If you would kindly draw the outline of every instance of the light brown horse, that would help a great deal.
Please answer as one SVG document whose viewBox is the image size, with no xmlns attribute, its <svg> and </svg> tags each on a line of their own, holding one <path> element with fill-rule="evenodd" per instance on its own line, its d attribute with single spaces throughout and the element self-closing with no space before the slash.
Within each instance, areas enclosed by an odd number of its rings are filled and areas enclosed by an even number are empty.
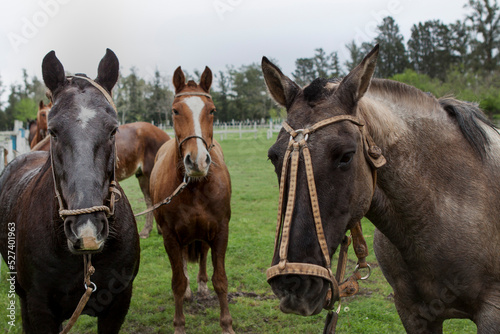
<svg viewBox="0 0 500 334">
<path fill-rule="evenodd" d="M 115 137 L 116 139 L 117 154 L 116 177 L 118 181 L 121 181 L 135 175 L 137 178 L 147 206 L 148 207 L 152 206 L 149 188 L 150 178 L 151 172 L 153 168 L 155 156 L 160 147 L 170 138 L 166 132 L 151 124 L 146 122 L 137 122 L 122 125 L 119 127 Z M 152 230 L 153 224 L 153 213 L 151 212 L 146 214 L 146 222 L 144 227 L 139 234 L 141 238 L 147 238 Z M 34 151 L 48 151 L 50 147 L 50 142 L 47 137 L 31 149 Z M 158 225 L 158 234 L 161 234 L 161 230 Z"/>
<path fill-rule="evenodd" d="M 176 138 L 165 143 L 159 151 L 151 176 L 150 190 L 153 202 L 158 203 L 174 192 L 184 179 L 190 179 L 185 190 L 172 199 L 171 203 L 160 207 L 154 212 L 156 220 L 163 232 L 164 245 L 172 267 L 172 286 L 175 303 L 175 312 L 174 321 L 175 333 L 185 333 L 185 318 L 183 312 L 183 300 L 192 296 L 187 275 L 187 260 L 199 261 L 200 268 L 198 276 L 198 294 L 208 295 L 206 265 L 208 249 L 211 248 L 214 271 L 212 282 L 220 304 L 220 323 L 223 333 L 233 333 L 231 316 L 228 307 L 227 293 L 228 285 L 224 264 L 228 238 L 228 226 L 230 218 L 230 203 L 231 189 L 230 178 L 220 145 L 213 139 L 213 123 L 215 107 L 209 93 L 212 80 L 212 73 L 208 67 L 204 70 L 199 85 L 190 80 L 186 85 L 184 74 L 179 66 L 174 74 L 173 81 L 176 93 L 173 104 L 173 119 Z"/>
<path fill-rule="evenodd" d="M 137 123 L 124 124 L 119 127 L 116 137 L 116 141 L 118 156 L 116 175 L 118 182 L 135 175 L 137 178 L 146 203 L 147 207 L 151 207 L 152 205 L 149 188 L 151 171 L 152 171 L 155 157 L 160 147 L 171 138 L 166 132 L 151 124 L 146 122 L 135 122 Z M 146 216 L 146 222 L 144 227 L 139 234 L 141 238 L 147 238 L 152 230 L 153 224 L 153 213 L 149 212 Z M 162 234 L 159 226 L 158 233 Z"/>
<path fill-rule="evenodd" d="M 377 228 L 374 238 L 374 250 L 383 273 L 394 290 L 395 306 L 407 333 L 443 333 L 443 320 L 454 318 L 465 318 L 476 322 L 478 333 L 498 333 L 500 328 L 500 137 L 498 131 L 476 105 L 449 98 L 437 99 L 411 86 L 388 80 L 372 79 L 378 53 L 378 45 L 342 80 L 332 81 L 317 79 L 305 88 L 301 88 L 264 57 L 262 64 L 265 79 L 272 97 L 287 110 L 287 124 L 268 153 L 284 188 L 296 189 L 295 194 L 288 192 L 290 225 L 282 230 L 288 241 L 288 253 L 281 252 L 282 240 L 278 239 L 272 265 L 281 264 L 282 273 L 271 278 L 269 282 L 280 301 L 281 311 L 306 315 L 318 314 L 326 304 L 330 281 L 311 272 L 292 273 L 285 262 L 322 266 L 326 264 L 313 218 L 320 212 L 328 256 L 332 256 L 347 230 L 365 215 Z M 284 166 L 290 141 L 298 141 L 296 153 L 305 157 L 309 149 L 313 168 L 318 206 L 312 207 L 312 187 L 308 187 L 309 172 L 303 159 L 299 159 L 296 184 L 286 174 Z M 380 157 L 385 155 L 386 165 L 374 164 L 372 159 Z M 376 145 L 366 145 L 371 139 L 381 150 L 375 149 Z M 379 167 L 376 178 L 373 171 Z"/>
<path fill-rule="evenodd" d="M 36 125 L 36 131 L 33 139 L 30 143 L 30 148 L 33 149 L 33 147 L 44 139 L 47 135 L 47 120 L 48 114 L 52 106 L 52 101 L 48 104 L 44 104 L 43 100 L 40 100 L 37 114 Z"/>
</svg>

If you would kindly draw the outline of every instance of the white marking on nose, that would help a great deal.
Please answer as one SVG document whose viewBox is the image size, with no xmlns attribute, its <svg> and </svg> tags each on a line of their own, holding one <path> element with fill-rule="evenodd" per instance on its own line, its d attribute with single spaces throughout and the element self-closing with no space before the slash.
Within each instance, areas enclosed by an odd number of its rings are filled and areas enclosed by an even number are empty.
<svg viewBox="0 0 500 334">
<path fill-rule="evenodd" d="M 201 98 L 197 96 L 193 96 L 185 99 L 183 101 L 189 108 L 193 114 L 194 132 L 196 136 L 202 137 L 202 133 L 200 121 L 200 117 L 203 110 L 205 104 Z M 202 140 L 197 138 L 197 142 L 198 152 L 203 152 L 207 150 Z"/>
<path fill-rule="evenodd" d="M 96 111 L 85 107 L 81 107 L 80 112 L 77 118 L 77 122 L 78 120 L 81 124 L 81 127 L 84 129 L 89 121 L 95 117 L 96 113 Z"/>
<path fill-rule="evenodd" d="M 92 223 L 90 219 L 88 219 L 87 222 L 86 222 L 79 227 L 78 232 L 78 237 L 80 238 L 89 237 L 93 237 L 93 238 L 97 237 L 97 231 L 95 225 L 93 224 Z"/>
</svg>

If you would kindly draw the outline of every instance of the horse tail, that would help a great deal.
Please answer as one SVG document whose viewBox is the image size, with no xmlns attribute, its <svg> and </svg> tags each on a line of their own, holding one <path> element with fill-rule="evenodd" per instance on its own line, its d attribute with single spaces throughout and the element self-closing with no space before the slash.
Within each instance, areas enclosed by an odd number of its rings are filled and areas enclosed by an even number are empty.
<svg viewBox="0 0 500 334">
<path fill-rule="evenodd" d="M 199 262 L 202 254 L 202 241 L 196 240 L 188 245 L 188 249 L 187 253 L 189 262 Z"/>
<path fill-rule="evenodd" d="M 443 108 L 451 117 L 455 118 L 462 133 L 471 146 L 479 155 L 483 160 L 487 154 L 486 147 L 491 143 L 485 130 L 478 121 L 478 120 L 487 126 L 496 129 L 495 125 L 490 121 L 476 103 L 473 103 L 461 101 L 449 97 L 445 97 L 438 100 Z"/>
</svg>

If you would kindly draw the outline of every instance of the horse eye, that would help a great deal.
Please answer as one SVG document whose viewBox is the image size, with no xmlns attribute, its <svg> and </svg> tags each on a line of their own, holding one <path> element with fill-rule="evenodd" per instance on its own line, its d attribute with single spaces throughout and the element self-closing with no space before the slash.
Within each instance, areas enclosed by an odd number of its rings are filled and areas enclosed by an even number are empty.
<svg viewBox="0 0 500 334">
<path fill-rule="evenodd" d="M 116 134 L 118 130 L 118 128 L 114 128 L 116 129 L 113 129 L 110 135 L 111 140 Z"/>
<path fill-rule="evenodd" d="M 216 109 L 212 109 L 210 112 L 210 115 L 213 115 L 216 111 Z"/>
<path fill-rule="evenodd" d="M 174 115 L 178 115 L 179 114 L 178 110 L 174 109 L 172 111 Z"/>
<path fill-rule="evenodd" d="M 344 167 L 351 163 L 352 160 L 355 153 L 356 152 L 347 152 L 349 153 L 345 153 L 341 158 L 339 162 L 339 167 Z"/>
<path fill-rule="evenodd" d="M 55 139 L 57 139 L 57 135 L 56 135 L 55 131 L 51 130 L 53 129 L 48 129 L 48 132 L 51 137 Z"/>
</svg>

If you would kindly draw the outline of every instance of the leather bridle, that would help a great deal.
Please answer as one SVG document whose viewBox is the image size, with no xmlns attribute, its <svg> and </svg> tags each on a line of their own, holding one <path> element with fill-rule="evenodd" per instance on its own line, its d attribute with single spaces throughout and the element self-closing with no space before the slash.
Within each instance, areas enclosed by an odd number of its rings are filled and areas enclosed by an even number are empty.
<svg viewBox="0 0 500 334">
<path fill-rule="evenodd" d="M 178 144 L 178 148 L 179 156 L 183 156 L 181 151 L 182 147 L 182 144 L 191 139 L 201 139 L 209 153 L 214 146 L 213 142 L 210 146 L 205 139 L 203 137 L 195 135 L 190 135 L 186 137 L 183 140 L 179 141 L 179 139 L 176 135 L 176 139 Z M 185 96 L 203 96 L 208 98 L 212 101 L 212 97 L 210 94 L 201 92 L 185 92 L 183 93 L 179 93 L 174 96 L 174 99 L 178 97 Z"/>
<path fill-rule="evenodd" d="M 280 182 L 279 201 L 275 242 L 275 254 L 281 237 L 281 244 L 279 250 L 279 262 L 268 269 L 266 273 L 268 281 L 274 277 L 289 274 L 310 275 L 322 278 L 329 282 L 331 291 L 327 296 L 324 308 L 331 310 L 335 302 L 339 300 L 341 296 L 352 295 L 348 293 L 341 293 L 345 290 L 344 283 L 339 287 L 339 280 L 343 280 L 345 270 L 346 254 L 350 239 L 343 241 L 339 261 L 341 268 L 337 270 L 337 278 L 332 274 L 330 257 L 321 219 L 311 157 L 307 142 L 310 134 L 325 126 L 340 122 L 347 121 L 357 125 L 361 132 L 365 157 L 372 169 L 373 183 L 373 191 L 375 190 L 376 180 L 376 169 L 384 165 L 386 161 L 380 150 L 375 144 L 373 140 L 364 127 L 364 122 L 355 116 L 347 115 L 338 115 L 316 123 L 309 128 L 294 130 L 288 123 L 284 122 L 282 127 L 291 135 L 284 157 Z M 300 151 L 303 155 L 309 193 L 316 232 L 323 257 L 325 266 L 308 263 L 299 263 L 289 262 L 287 258 L 290 234 L 290 230 L 296 195 L 297 175 Z M 369 267 L 364 259 L 367 254 L 367 248 L 361 233 L 361 226 L 358 222 L 352 232 L 355 243 L 362 246 L 366 249 L 360 252 L 358 267 L 363 268 Z M 284 212 L 284 196 L 289 162 L 290 160 L 290 173 L 286 209 Z M 353 280 L 361 279 L 361 275 L 357 274 Z"/>
</svg>

